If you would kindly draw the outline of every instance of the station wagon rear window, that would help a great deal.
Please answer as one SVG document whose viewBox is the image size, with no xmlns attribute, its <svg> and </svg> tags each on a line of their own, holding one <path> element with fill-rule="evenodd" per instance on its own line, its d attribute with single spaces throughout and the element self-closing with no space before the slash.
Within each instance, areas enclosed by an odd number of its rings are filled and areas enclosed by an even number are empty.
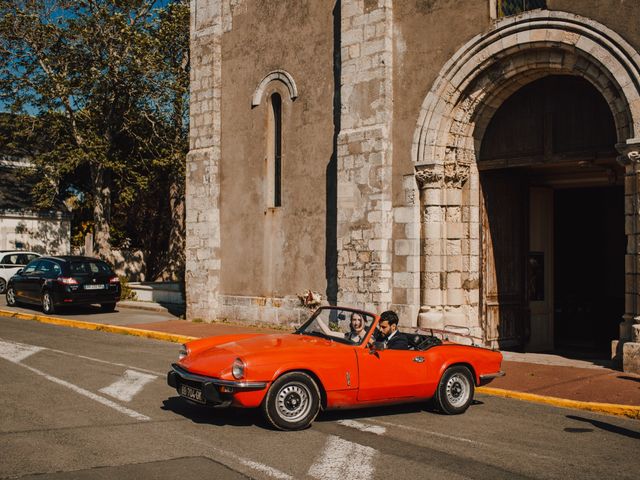
<svg viewBox="0 0 640 480">
<path fill-rule="evenodd" d="M 70 263 L 70 274 L 96 274 L 98 273 L 107 274 L 111 273 L 111 269 L 107 263 L 100 261 L 76 261 Z"/>
</svg>

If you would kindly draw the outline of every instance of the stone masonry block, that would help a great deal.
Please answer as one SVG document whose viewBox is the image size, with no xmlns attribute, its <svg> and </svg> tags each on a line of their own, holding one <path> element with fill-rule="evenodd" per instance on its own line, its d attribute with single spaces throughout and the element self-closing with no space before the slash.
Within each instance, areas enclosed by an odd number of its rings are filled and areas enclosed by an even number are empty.
<svg viewBox="0 0 640 480">
<path fill-rule="evenodd" d="M 393 274 L 393 286 L 396 288 L 410 288 L 414 286 L 414 275 L 409 273 L 403 272 L 398 272 Z"/>
<path fill-rule="evenodd" d="M 417 221 L 415 222 L 405 224 L 405 230 L 404 232 L 407 239 L 419 239 L 420 237 L 420 225 Z"/>
<path fill-rule="evenodd" d="M 394 221 L 397 223 L 403 223 L 403 224 L 415 222 L 416 220 L 416 210 L 412 207 L 398 207 L 394 209 Z"/>
<path fill-rule="evenodd" d="M 406 256 L 409 255 L 420 255 L 420 244 L 418 241 L 406 240 L 395 240 L 394 245 L 394 250 L 396 255 Z"/>
<path fill-rule="evenodd" d="M 447 234 L 447 238 L 452 239 L 461 239 L 465 237 L 466 233 L 464 228 L 466 225 L 462 223 L 446 223 Z"/>
<path fill-rule="evenodd" d="M 640 374 L 640 343 L 632 342 L 626 342 L 623 346 L 623 371 L 629 373 Z"/>
</svg>

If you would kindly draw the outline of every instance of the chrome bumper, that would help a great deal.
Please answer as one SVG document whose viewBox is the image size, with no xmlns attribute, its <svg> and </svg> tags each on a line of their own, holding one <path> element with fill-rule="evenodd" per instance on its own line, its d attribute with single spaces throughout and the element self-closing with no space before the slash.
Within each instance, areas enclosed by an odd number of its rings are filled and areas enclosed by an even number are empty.
<svg viewBox="0 0 640 480">
<path fill-rule="evenodd" d="M 486 385 L 496 378 L 505 376 L 505 372 L 501 371 L 499 371 L 499 372 L 481 375 L 480 376 L 480 386 Z"/>
<path fill-rule="evenodd" d="M 172 370 L 169 374 L 175 372 L 176 375 L 186 380 L 198 382 L 204 384 L 208 383 L 219 386 L 224 386 L 230 388 L 241 390 L 247 390 L 251 389 L 258 390 L 266 388 L 268 382 L 258 382 L 236 381 L 225 380 L 191 373 L 181 367 L 177 364 L 172 364 Z"/>
</svg>

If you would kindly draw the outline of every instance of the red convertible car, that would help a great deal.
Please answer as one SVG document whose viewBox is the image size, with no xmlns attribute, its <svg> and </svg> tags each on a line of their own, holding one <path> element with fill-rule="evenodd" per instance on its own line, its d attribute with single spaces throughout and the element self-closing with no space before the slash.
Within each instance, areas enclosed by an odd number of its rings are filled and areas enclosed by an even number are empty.
<svg viewBox="0 0 640 480">
<path fill-rule="evenodd" d="M 382 343 L 373 341 L 379 317 L 361 310 L 339 307 L 321 307 L 294 333 L 272 334 L 242 334 L 211 337 L 189 342 L 183 346 L 178 363 L 173 364 L 167 378 L 168 384 L 187 400 L 204 405 L 261 408 L 269 423 L 281 430 L 299 430 L 309 426 L 320 410 L 364 407 L 434 399 L 437 407 L 446 414 L 464 413 L 473 400 L 475 385 L 482 385 L 503 374 L 500 370 L 502 356 L 499 352 L 479 347 L 457 344 L 424 334 L 409 335 L 410 350 L 387 350 Z"/>
</svg>

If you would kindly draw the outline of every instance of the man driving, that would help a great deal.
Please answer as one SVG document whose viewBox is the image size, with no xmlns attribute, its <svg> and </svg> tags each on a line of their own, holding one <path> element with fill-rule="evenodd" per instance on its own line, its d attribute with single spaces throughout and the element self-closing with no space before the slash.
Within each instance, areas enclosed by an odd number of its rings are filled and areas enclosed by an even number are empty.
<svg viewBox="0 0 640 480">
<path fill-rule="evenodd" d="M 384 342 L 386 350 L 387 349 L 409 350 L 409 346 L 408 339 L 405 334 L 398 330 L 398 326 L 399 320 L 397 314 L 393 311 L 384 311 L 380 316 L 380 320 L 378 324 L 378 330 L 377 340 Z"/>
</svg>

